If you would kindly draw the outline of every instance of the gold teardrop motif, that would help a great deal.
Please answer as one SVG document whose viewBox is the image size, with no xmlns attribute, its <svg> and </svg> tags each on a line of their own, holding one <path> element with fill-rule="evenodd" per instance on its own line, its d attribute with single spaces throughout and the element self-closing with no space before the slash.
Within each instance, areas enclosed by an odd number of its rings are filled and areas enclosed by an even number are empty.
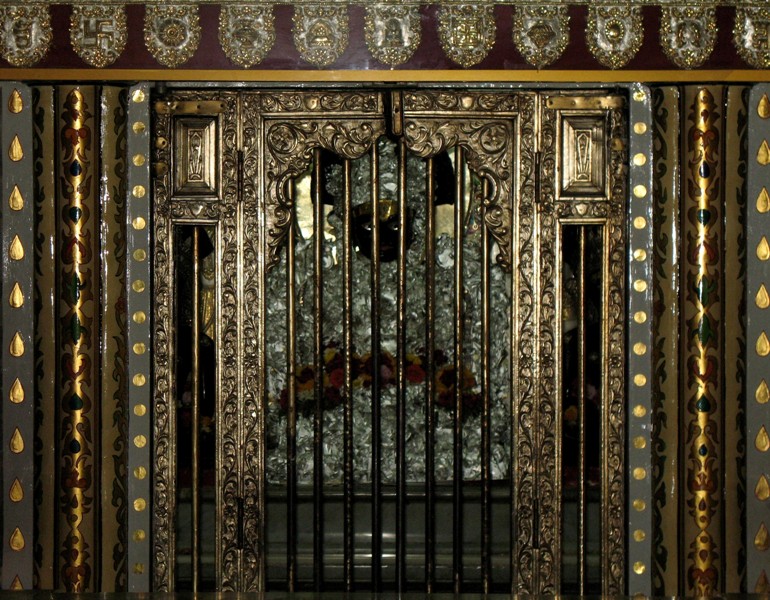
<svg viewBox="0 0 770 600">
<path fill-rule="evenodd" d="M 22 385 L 19 379 L 16 378 L 10 389 L 9 396 L 10 401 L 15 404 L 22 404 L 25 398 L 25 393 Z"/>
<path fill-rule="evenodd" d="M 25 545 L 25 541 L 23 535 L 18 527 L 16 527 L 10 538 L 9 543 L 10 547 L 15 551 L 20 551 L 24 549 Z"/>
<path fill-rule="evenodd" d="M 16 454 L 20 454 L 24 449 L 24 441 L 21 434 L 20 430 L 16 427 L 12 435 L 9 446 L 12 452 Z"/>
<path fill-rule="evenodd" d="M 18 591 L 24 589 L 21 581 L 18 575 L 16 575 L 11 585 L 10 589 L 14 591 Z"/>
<path fill-rule="evenodd" d="M 765 380 L 763 379 L 755 392 L 755 397 L 756 401 L 760 404 L 766 404 L 770 398 L 770 389 L 767 384 Z"/>
<path fill-rule="evenodd" d="M 770 100 L 766 94 L 764 94 L 758 103 L 757 112 L 761 119 L 766 119 L 770 117 Z"/>
<path fill-rule="evenodd" d="M 19 211 L 23 209 L 24 205 L 24 199 L 18 186 L 15 185 L 9 198 L 9 207 L 15 211 Z"/>
<path fill-rule="evenodd" d="M 770 246 L 767 239 L 764 235 L 757 246 L 756 253 L 758 258 L 763 261 L 767 261 L 770 257 Z"/>
<path fill-rule="evenodd" d="M 765 475 L 762 475 L 758 481 L 755 487 L 755 496 L 758 500 L 763 501 L 767 500 L 770 496 L 770 484 L 767 479 Z"/>
<path fill-rule="evenodd" d="M 770 536 L 767 528 L 764 523 L 762 523 L 754 539 L 754 544 L 756 549 L 762 551 L 767 550 L 770 545 Z"/>
<path fill-rule="evenodd" d="M 16 282 L 13 287 L 9 298 L 9 303 L 12 308 L 21 308 L 24 303 L 24 296 L 20 286 L 18 282 Z"/>
<path fill-rule="evenodd" d="M 17 332 L 12 339 L 9 349 L 11 355 L 17 358 L 23 356 L 24 352 L 25 352 L 24 343 L 19 332 Z"/>
<path fill-rule="evenodd" d="M 12 260 L 18 261 L 23 259 L 25 254 L 23 246 L 18 235 L 15 235 L 10 245 L 9 250 L 9 255 Z"/>
<path fill-rule="evenodd" d="M 770 354 L 770 341 L 767 336 L 765 332 L 763 331 L 758 339 L 756 343 L 756 352 L 759 356 L 764 357 Z"/>
<path fill-rule="evenodd" d="M 755 446 L 759 451 L 764 452 L 768 451 L 770 448 L 770 438 L 764 425 L 763 425 L 760 430 L 756 437 L 755 442 Z"/>
<path fill-rule="evenodd" d="M 767 191 L 766 187 L 763 187 L 756 201 L 756 208 L 758 212 L 763 214 L 770 211 L 770 196 Z"/>
<path fill-rule="evenodd" d="M 761 285 L 755 297 L 755 303 L 758 308 L 762 309 L 766 309 L 770 304 L 770 297 L 764 284 Z"/>
<path fill-rule="evenodd" d="M 24 152 L 18 135 L 16 135 L 12 141 L 8 151 L 9 157 L 13 162 L 17 162 L 22 160 L 24 156 Z"/>
<path fill-rule="evenodd" d="M 15 114 L 19 114 L 23 109 L 23 100 L 21 95 L 18 89 L 14 89 L 9 98 L 8 104 L 8 108 L 11 113 Z"/>
<path fill-rule="evenodd" d="M 15 478 L 10 489 L 9 493 L 9 497 L 12 502 L 20 502 L 24 497 L 24 491 L 18 478 Z"/>
<path fill-rule="evenodd" d="M 768 579 L 765 571 L 763 570 L 758 579 L 755 585 L 754 591 L 757 593 L 767 593 L 769 585 Z"/>
</svg>

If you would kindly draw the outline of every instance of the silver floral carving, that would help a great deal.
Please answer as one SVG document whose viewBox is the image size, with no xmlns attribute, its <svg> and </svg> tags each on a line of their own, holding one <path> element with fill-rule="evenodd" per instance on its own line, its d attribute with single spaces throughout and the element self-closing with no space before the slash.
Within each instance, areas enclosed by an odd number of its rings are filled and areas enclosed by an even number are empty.
<svg viewBox="0 0 770 600">
<path fill-rule="evenodd" d="M 665 53 L 672 62 L 682 68 L 690 68 L 697 67 L 709 57 L 715 47 L 717 30 L 715 9 L 708 7 L 674 7 L 662 7 L 661 20 L 661 45 Z"/>
<path fill-rule="evenodd" d="M 145 44 L 152 55 L 160 64 L 170 67 L 177 67 L 190 59 L 197 49 L 200 41 L 201 30 L 198 13 L 198 7 L 194 5 L 177 6 L 155 5 L 148 5 L 146 9 L 144 27 Z"/>
<path fill-rule="evenodd" d="M 2 27 L 2 37 L 0 49 L 3 58 L 12 65 L 18 67 L 31 67 L 38 63 L 48 52 L 52 39 L 52 30 L 49 10 L 47 6 L 28 5 L 26 6 L 8 6 L 0 7 L 0 12 Z"/>
<path fill-rule="evenodd" d="M 234 63 L 243 67 L 249 67 L 262 61 L 273 46 L 275 41 L 275 33 L 274 18 L 272 6 L 244 5 L 222 5 L 219 20 L 219 39 L 226 56 Z"/>
<path fill-rule="evenodd" d="M 102 5 L 74 5 L 70 23 L 70 35 L 73 48 L 78 55 L 89 65 L 100 68 L 110 65 L 116 61 L 124 50 L 127 38 L 126 12 L 124 6 Z"/>
<path fill-rule="evenodd" d="M 488 54 L 494 44 L 496 27 L 492 5 L 461 4 L 463 5 L 446 5 L 441 7 L 438 14 L 439 24 L 439 36 L 442 47 L 449 58 L 464 67 L 470 67 L 482 61 Z"/>
<path fill-rule="evenodd" d="M 564 51 L 569 41 L 569 15 L 567 6 L 538 6 L 526 7 L 522 6 L 515 9 L 514 17 L 513 40 L 517 48 L 527 62 L 538 68 L 544 67 L 552 63 L 559 58 Z"/>
<path fill-rule="evenodd" d="M 365 27 L 365 38 L 368 49 L 377 60 L 384 64 L 392 66 L 403 64 L 411 58 L 421 41 L 421 28 L 420 15 L 418 6 L 377 4 L 366 8 Z"/>
<path fill-rule="evenodd" d="M 334 63 L 341 55 L 347 47 L 349 25 L 348 21 L 347 6 L 317 5 L 319 6 L 295 6 L 293 20 L 293 34 L 295 45 L 301 56 L 305 61 L 320 67 L 326 67 Z"/>
<path fill-rule="evenodd" d="M 747 63 L 756 68 L 770 68 L 770 8 L 736 8 L 735 23 L 733 34 L 733 40 L 739 56 Z"/>
<path fill-rule="evenodd" d="M 641 11 L 639 7 L 631 7 L 627 5 L 614 5 L 610 6 L 590 6 L 586 36 L 589 50 L 602 65 L 614 69 L 624 66 L 638 51 L 641 46 L 643 38 L 643 31 Z"/>
</svg>

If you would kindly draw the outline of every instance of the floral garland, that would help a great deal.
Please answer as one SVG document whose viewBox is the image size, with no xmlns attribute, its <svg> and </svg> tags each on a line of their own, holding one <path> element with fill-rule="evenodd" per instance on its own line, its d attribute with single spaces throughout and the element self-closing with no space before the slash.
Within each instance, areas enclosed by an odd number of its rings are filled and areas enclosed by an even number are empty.
<svg viewBox="0 0 770 600">
<path fill-rule="evenodd" d="M 323 383 L 323 410 L 335 409 L 344 402 L 344 353 L 338 342 L 330 342 L 323 349 L 322 379 Z M 435 405 L 451 412 L 455 409 L 457 380 L 455 364 L 449 364 L 446 354 L 438 349 L 434 354 L 433 362 L 435 370 Z M 296 388 L 296 409 L 299 414 L 308 416 L 314 413 L 316 405 L 315 395 L 316 375 L 314 365 L 308 364 L 299 368 L 295 376 Z M 477 415 L 482 406 L 482 399 L 475 376 L 469 368 L 463 367 L 462 387 L 463 419 Z M 354 353 L 351 358 L 352 389 L 371 389 L 374 377 L 373 357 L 371 353 L 360 355 Z M 408 385 L 421 385 L 427 380 L 425 367 L 428 358 L 423 353 L 406 353 L 404 368 L 405 379 Z M 396 385 L 397 361 L 391 353 L 384 351 L 379 354 L 379 384 L 384 388 Z M 288 387 L 281 390 L 279 402 L 282 411 L 288 412 L 289 396 Z"/>
</svg>

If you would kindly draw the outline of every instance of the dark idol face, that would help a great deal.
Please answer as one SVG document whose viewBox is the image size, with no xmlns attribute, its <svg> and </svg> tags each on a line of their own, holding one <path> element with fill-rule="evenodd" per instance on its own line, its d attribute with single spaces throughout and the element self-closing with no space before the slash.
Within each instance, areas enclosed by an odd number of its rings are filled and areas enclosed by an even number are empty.
<svg viewBox="0 0 770 600">
<path fill-rule="evenodd" d="M 379 203 L 379 256 L 381 261 L 385 262 L 394 261 L 398 257 L 399 231 L 399 223 L 400 217 L 397 203 L 391 200 L 381 199 Z M 372 203 L 368 202 L 355 207 L 353 213 L 353 238 L 359 252 L 368 258 L 372 256 L 372 230 L 373 226 Z M 407 216 L 406 243 L 408 247 L 412 239 L 412 231 L 408 214 Z"/>
</svg>

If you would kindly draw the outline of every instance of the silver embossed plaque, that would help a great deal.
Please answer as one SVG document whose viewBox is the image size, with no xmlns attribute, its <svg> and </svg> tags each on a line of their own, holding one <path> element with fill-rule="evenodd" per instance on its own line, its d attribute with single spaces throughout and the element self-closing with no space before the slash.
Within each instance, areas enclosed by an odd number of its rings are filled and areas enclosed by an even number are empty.
<svg viewBox="0 0 770 600">
<path fill-rule="evenodd" d="M 329 5 L 299 6 L 294 6 L 293 27 L 294 41 L 297 49 L 304 60 L 317 66 L 324 67 L 331 65 L 339 58 L 346 48 L 348 43 L 348 25 L 347 5 L 339 6 Z"/>
<path fill-rule="evenodd" d="M 377 4 L 366 8 L 365 27 L 365 38 L 368 49 L 379 62 L 392 66 L 403 64 L 411 58 L 421 41 L 421 28 L 419 6 Z"/>
<path fill-rule="evenodd" d="M 438 12 L 440 42 L 445 52 L 450 59 L 464 67 L 470 67 L 482 61 L 488 54 L 494 44 L 496 27 L 492 5 L 459 4 L 442 6 Z"/>
<path fill-rule="evenodd" d="M 738 53 L 745 62 L 756 68 L 770 68 L 770 8 L 736 8 L 735 21 L 735 26 L 733 34 L 733 39 Z"/>
<path fill-rule="evenodd" d="M 30 6 L 8 6 L 0 7 L 0 17 L 2 21 L 2 40 L 1 49 L 3 58 L 12 65 L 18 67 L 31 67 L 38 63 L 48 52 L 52 39 L 52 31 L 49 7 L 40 5 Z"/>
<path fill-rule="evenodd" d="M 197 5 L 172 6 L 160 5 L 147 5 L 145 16 L 145 44 L 153 56 L 160 64 L 170 67 L 176 67 L 188 61 L 198 48 L 201 30 L 199 20 Z"/>
<path fill-rule="evenodd" d="M 95 67 L 104 67 L 110 65 L 116 61 L 124 50 L 127 38 L 125 6 L 117 5 L 74 5 L 72 10 L 70 32 L 71 41 L 74 51 L 87 63 Z"/>
<path fill-rule="evenodd" d="M 262 61 L 273 46 L 275 41 L 275 32 L 273 6 L 247 5 L 222 5 L 219 20 L 219 37 L 220 43 L 227 57 L 234 63 L 243 67 L 249 67 Z"/>
<path fill-rule="evenodd" d="M 643 39 L 643 28 L 640 8 L 626 5 L 614 5 L 612 6 L 590 6 L 588 15 L 587 38 L 587 44 L 590 51 L 601 64 L 613 69 L 622 67 L 635 56 L 641 46 Z"/>
<path fill-rule="evenodd" d="M 569 41 L 569 15 L 567 6 L 522 6 L 515 9 L 514 17 L 513 40 L 517 48 L 527 62 L 535 67 L 540 68 L 547 66 L 559 58 L 564 51 Z"/>
<path fill-rule="evenodd" d="M 715 47 L 717 29 L 715 12 L 714 8 L 702 7 L 675 7 L 662 7 L 660 40 L 664 52 L 673 63 L 682 68 L 691 68 L 699 66 L 709 57 Z"/>
</svg>

